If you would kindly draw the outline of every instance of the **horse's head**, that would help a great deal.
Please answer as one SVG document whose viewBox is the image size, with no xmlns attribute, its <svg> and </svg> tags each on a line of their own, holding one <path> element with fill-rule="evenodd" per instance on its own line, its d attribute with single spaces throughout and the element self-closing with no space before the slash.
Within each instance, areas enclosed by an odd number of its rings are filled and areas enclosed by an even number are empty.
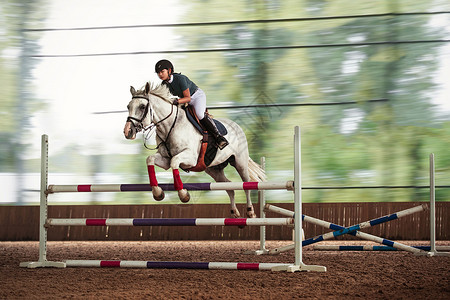
<svg viewBox="0 0 450 300">
<path fill-rule="evenodd" d="M 130 86 L 130 91 L 132 95 L 132 98 L 127 107 L 129 112 L 126 123 L 124 129 L 124 134 L 127 139 L 135 139 L 138 132 L 147 127 L 151 124 L 152 120 L 152 109 L 150 101 L 150 86 L 148 82 L 143 90 L 136 91 L 134 87 Z"/>
</svg>

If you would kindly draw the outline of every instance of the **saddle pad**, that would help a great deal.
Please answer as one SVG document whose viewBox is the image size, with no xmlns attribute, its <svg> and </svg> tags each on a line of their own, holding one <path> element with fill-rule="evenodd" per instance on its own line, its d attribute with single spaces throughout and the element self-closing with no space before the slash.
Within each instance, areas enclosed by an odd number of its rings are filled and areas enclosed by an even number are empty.
<svg viewBox="0 0 450 300">
<path fill-rule="evenodd" d="M 214 159 L 217 153 L 218 148 L 216 143 L 214 141 L 214 137 L 211 135 L 213 134 L 208 133 L 208 143 L 204 157 L 204 161 L 206 166 L 209 166 L 212 162 Z"/>
<path fill-rule="evenodd" d="M 208 143 L 204 158 L 205 165 L 208 166 L 211 164 L 215 157 L 217 153 L 218 148 L 216 143 L 214 141 L 214 136 L 210 133 L 208 133 Z M 185 109 L 187 118 L 200 133 L 203 134 L 204 132 L 202 128 L 198 122 L 196 116 L 193 116 L 190 109 L 184 108 Z M 213 119 L 214 122 L 219 132 L 224 136 L 228 134 L 226 127 L 219 121 L 215 119 Z M 212 141 L 214 142 L 209 142 Z"/>
</svg>

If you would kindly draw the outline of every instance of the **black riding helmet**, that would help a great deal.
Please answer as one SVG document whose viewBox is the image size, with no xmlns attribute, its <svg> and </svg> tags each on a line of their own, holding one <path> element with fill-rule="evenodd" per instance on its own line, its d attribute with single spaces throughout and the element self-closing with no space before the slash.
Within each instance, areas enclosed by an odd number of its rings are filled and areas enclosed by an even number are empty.
<svg viewBox="0 0 450 300">
<path fill-rule="evenodd" d="M 155 72 L 158 73 L 164 69 L 171 69 L 173 74 L 174 70 L 174 68 L 171 62 L 168 60 L 163 59 L 163 60 L 158 61 L 155 66 Z"/>
</svg>

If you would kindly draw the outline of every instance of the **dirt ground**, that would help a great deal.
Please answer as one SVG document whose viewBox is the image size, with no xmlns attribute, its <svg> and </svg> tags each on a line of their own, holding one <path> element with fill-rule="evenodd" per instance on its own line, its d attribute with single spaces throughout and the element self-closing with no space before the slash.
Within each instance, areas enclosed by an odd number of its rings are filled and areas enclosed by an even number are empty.
<svg viewBox="0 0 450 300">
<path fill-rule="evenodd" d="M 34 269 L 20 268 L 18 263 L 26 261 L 36 261 L 38 257 L 38 242 L 0 242 L 0 299 L 62 299 L 66 298 L 85 299 L 276 299 L 368 299 L 450 299 L 450 257 L 422 257 L 403 252 L 354 252 L 318 251 L 309 246 L 304 248 L 303 261 L 307 264 L 327 266 L 327 273 L 299 272 L 293 273 L 264 271 L 157 269 L 92 268 L 68 268 L 64 269 L 44 268 Z M 187 241 L 177 242 L 48 242 L 48 260 L 83 259 L 167 261 L 224 262 L 276 262 L 289 263 L 294 262 L 293 252 L 289 252 L 274 256 L 265 255 L 259 256 L 243 254 L 246 250 L 259 248 L 259 241 Z M 270 241 L 266 244 L 269 249 L 288 244 L 288 241 Z M 346 241 L 346 244 L 368 244 L 360 241 Z M 340 241 L 324 242 L 324 244 L 345 244 Z M 416 242 L 403 242 L 409 244 L 427 244 Z M 438 245 L 450 245 L 449 241 Z"/>
</svg>

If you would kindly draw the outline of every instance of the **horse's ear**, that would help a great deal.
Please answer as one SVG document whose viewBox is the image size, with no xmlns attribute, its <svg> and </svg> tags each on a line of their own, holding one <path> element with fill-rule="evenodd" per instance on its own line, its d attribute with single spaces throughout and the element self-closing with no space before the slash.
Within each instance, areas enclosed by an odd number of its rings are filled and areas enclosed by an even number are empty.
<svg viewBox="0 0 450 300">
<path fill-rule="evenodd" d="M 136 94 L 136 90 L 135 89 L 133 86 L 130 86 L 130 93 L 134 96 Z"/>
<path fill-rule="evenodd" d="M 145 86 L 145 93 L 148 94 L 149 94 L 150 90 L 150 85 L 148 81 Z"/>
</svg>

